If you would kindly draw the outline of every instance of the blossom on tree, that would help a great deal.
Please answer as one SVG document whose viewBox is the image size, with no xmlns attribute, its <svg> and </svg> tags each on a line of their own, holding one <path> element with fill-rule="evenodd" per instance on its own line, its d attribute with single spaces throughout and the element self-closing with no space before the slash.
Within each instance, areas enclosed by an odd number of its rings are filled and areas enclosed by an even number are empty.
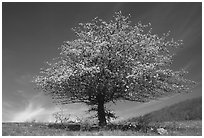
<svg viewBox="0 0 204 138">
<path fill-rule="evenodd" d="M 100 126 L 105 126 L 108 115 L 113 117 L 113 113 L 108 112 L 104 104 L 111 102 L 115 103 L 118 100 L 127 100 L 139 102 L 147 102 L 147 101 L 180 92 L 188 92 L 194 82 L 184 78 L 186 71 L 182 70 L 178 71 L 174 71 L 169 68 L 172 62 L 173 55 L 169 50 L 170 47 L 179 47 L 182 43 L 182 41 L 167 40 L 169 33 L 165 34 L 161 37 L 156 34 L 152 34 L 151 30 L 147 31 L 148 25 L 142 25 L 140 22 L 135 25 L 131 25 L 130 16 L 126 17 L 121 14 L 121 12 L 117 12 L 111 21 L 107 22 L 97 18 L 93 19 L 91 23 L 80 23 L 79 26 L 73 29 L 76 35 L 76 39 L 72 41 L 66 41 L 60 48 L 61 52 L 59 57 L 53 63 L 49 63 L 47 68 L 42 70 L 40 75 L 35 78 L 35 82 L 40 89 L 52 97 L 54 101 L 61 104 L 78 103 L 85 103 L 91 107 L 89 111 L 96 111 Z"/>
</svg>

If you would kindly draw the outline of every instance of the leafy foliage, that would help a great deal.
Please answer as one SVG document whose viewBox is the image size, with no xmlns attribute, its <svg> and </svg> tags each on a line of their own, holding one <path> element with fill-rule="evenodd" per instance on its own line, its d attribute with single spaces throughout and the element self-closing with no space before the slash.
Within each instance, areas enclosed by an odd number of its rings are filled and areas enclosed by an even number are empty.
<svg viewBox="0 0 204 138">
<path fill-rule="evenodd" d="M 126 17 L 121 14 L 121 12 L 117 12 L 109 23 L 97 18 L 93 19 L 91 23 L 80 23 L 79 26 L 73 29 L 77 37 L 74 41 L 65 41 L 60 48 L 61 52 L 59 57 L 52 63 L 48 63 L 49 67 L 41 71 L 42 75 L 40 75 L 35 78 L 35 82 L 39 88 L 52 97 L 56 103 L 65 104 L 81 102 L 88 104 L 86 105 L 97 106 L 102 100 L 102 104 L 110 102 L 114 103 L 118 100 L 128 100 L 140 102 L 144 102 L 161 97 L 162 96 L 184 91 L 189 91 L 192 81 L 188 80 L 183 77 L 186 72 L 185 70 L 175 71 L 169 69 L 173 56 L 167 47 L 178 47 L 183 43 L 180 41 L 168 40 L 169 32 L 160 37 L 157 35 L 151 33 L 151 29 L 147 32 L 148 25 L 142 25 L 140 22 L 135 25 L 131 25 L 130 16 Z"/>
<path fill-rule="evenodd" d="M 71 114 L 66 115 L 62 112 L 56 112 L 54 113 L 53 114 L 53 115 L 55 119 L 55 123 L 61 123 L 62 124 L 67 122 L 71 120 L 70 119 Z"/>
</svg>

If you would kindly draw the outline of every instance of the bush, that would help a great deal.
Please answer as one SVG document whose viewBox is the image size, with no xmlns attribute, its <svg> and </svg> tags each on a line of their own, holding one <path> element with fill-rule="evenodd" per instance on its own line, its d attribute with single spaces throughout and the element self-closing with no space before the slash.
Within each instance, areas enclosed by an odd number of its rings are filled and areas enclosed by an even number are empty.
<svg viewBox="0 0 204 138">
<path fill-rule="evenodd" d="M 77 131 L 81 130 L 81 125 L 77 124 L 68 124 L 66 128 L 71 131 Z"/>
<path fill-rule="evenodd" d="M 147 133 L 147 130 L 150 129 L 150 125 L 149 125 L 151 121 L 151 116 L 147 115 L 143 116 L 142 116 L 137 119 L 138 125 L 137 123 L 138 129 L 139 129 L 146 133 Z"/>
</svg>

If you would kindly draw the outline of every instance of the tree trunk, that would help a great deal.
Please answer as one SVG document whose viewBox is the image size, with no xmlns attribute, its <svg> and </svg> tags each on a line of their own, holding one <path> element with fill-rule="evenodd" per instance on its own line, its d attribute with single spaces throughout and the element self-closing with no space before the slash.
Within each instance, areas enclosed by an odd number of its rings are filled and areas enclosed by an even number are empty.
<svg viewBox="0 0 204 138">
<path fill-rule="evenodd" d="M 103 126 L 107 125 L 106 119 L 105 116 L 104 99 L 104 95 L 100 94 L 97 96 L 98 106 L 98 108 L 97 113 L 98 111 L 98 116 L 99 126 L 103 127 Z"/>
</svg>

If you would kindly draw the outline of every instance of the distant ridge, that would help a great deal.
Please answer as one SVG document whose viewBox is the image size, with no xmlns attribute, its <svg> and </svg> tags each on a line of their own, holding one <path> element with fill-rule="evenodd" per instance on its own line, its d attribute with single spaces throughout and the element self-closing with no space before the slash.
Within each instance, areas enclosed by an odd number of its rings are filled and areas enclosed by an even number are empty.
<svg viewBox="0 0 204 138">
<path fill-rule="evenodd" d="M 168 106 L 159 110 L 151 112 L 142 116 L 139 116 L 142 117 L 144 119 L 151 119 L 151 122 L 157 122 L 172 121 L 176 121 L 193 120 L 202 120 L 202 97 L 198 97 L 200 98 L 197 98 L 186 100 L 182 102 L 174 104 L 175 105 Z M 134 117 L 133 118 L 126 120 L 129 122 L 137 122 L 137 121 L 139 117 Z"/>
</svg>

